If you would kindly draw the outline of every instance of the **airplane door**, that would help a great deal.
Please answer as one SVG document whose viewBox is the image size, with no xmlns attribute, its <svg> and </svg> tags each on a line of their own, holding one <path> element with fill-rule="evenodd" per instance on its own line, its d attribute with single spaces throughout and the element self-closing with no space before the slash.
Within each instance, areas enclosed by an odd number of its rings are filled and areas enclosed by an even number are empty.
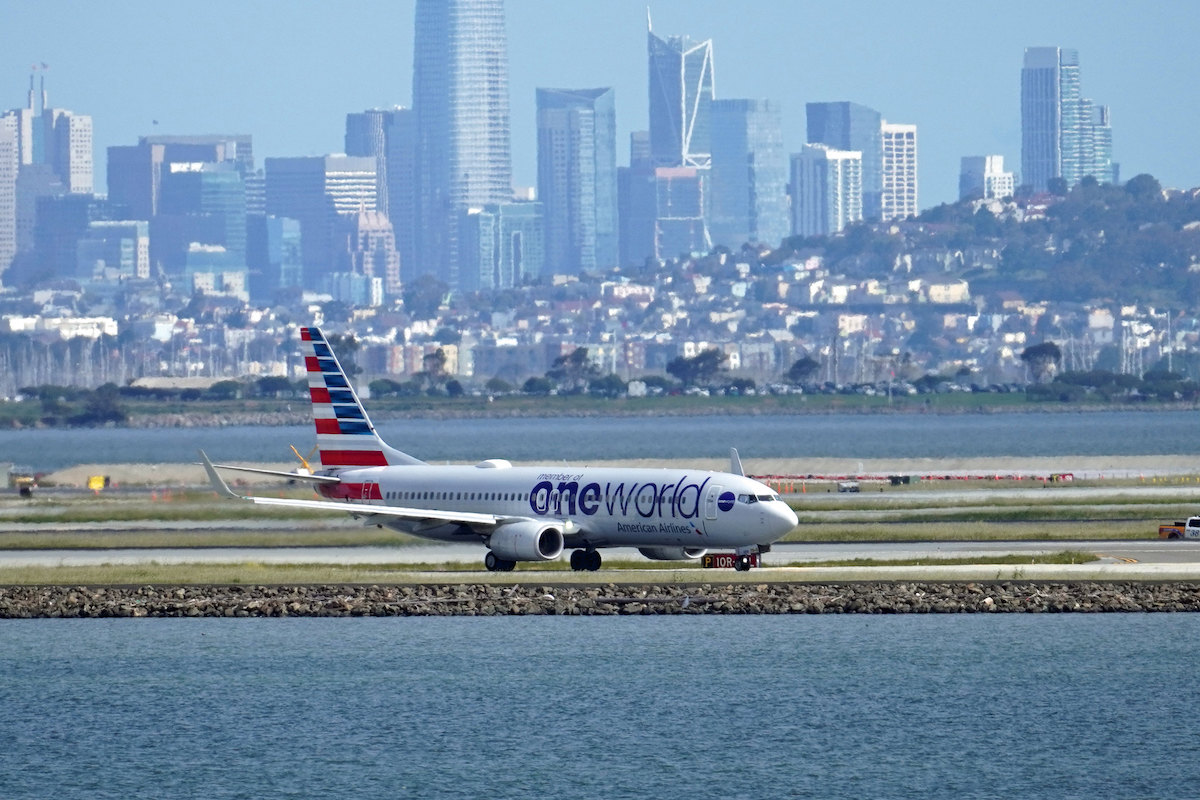
<svg viewBox="0 0 1200 800">
<path fill-rule="evenodd" d="M 723 487 L 718 485 L 714 485 L 709 487 L 705 500 L 705 514 L 706 520 L 717 520 L 717 503 Z"/>
</svg>

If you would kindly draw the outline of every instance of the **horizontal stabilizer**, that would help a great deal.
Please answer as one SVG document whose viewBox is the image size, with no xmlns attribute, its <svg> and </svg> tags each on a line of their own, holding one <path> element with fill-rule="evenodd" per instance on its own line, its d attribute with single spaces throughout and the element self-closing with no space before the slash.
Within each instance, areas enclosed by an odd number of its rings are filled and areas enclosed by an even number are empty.
<svg viewBox="0 0 1200 800">
<path fill-rule="evenodd" d="M 216 468 L 272 476 L 288 480 L 302 481 L 321 484 L 336 484 L 341 482 L 340 478 L 332 476 L 274 470 L 219 464 L 212 464 Z"/>
</svg>

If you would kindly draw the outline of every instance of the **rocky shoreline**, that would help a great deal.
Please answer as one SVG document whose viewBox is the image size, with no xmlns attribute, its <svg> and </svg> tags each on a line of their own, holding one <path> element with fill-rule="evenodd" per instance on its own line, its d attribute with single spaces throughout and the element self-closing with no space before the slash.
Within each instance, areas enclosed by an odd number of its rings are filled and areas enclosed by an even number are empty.
<svg viewBox="0 0 1200 800">
<path fill-rule="evenodd" d="M 911 583 L 865 582 L 842 584 L 730 584 L 615 586 L 439 585 L 191 586 L 96 587 L 16 586 L 0 587 L 0 619 L 44 618 L 195 617 L 294 617 L 738 614 L 1053 613 L 1170 612 L 1200 611 L 1200 583 L 1042 583 L 1020 582 L 984 583 Z"/>
</svg>

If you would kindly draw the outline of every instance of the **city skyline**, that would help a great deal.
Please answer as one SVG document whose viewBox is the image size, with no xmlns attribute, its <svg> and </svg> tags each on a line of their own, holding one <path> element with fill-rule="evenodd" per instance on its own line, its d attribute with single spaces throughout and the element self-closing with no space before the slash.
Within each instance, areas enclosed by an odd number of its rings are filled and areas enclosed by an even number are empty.
<svg viewBox="0 0 1200 800">
<path fill-rule="evenodd" d="M 1190 149 L 1200 113 L 1200 66 L 1180 58 L 1198 25 L 1200 9 L 1170 2 L 1132 8 L 1117 2 L 1014 3 L 998 14 L 947 2 L 918 2 L 903 19 L 871 13 L 879 4 L 859 1 L 833 9 L 762 0 L 747 7 L 665 0 L 650 4 L 656 34 L 713 40 L 716 98 L 761 98 L 780 103 L 787 153 L 798 152 L 805 139 L 805 103 L 850 100 L 876 109 L 887 119 L 918 125 L 921 141 L 920 178 L 922 208 L 956 199 L 961 157 L 1000 153 L 1012 165 L 1020 164 L 1020 68 L 1025 47 L 1054 46 L 1077 50 L 1085 66 L 1086 91 L 1112 109 L 1113 152 L 1124 179 L 1148 171 L 1170 187 L 1200 186 L 1200 166 Z M 133 0 L 114 7 L 60 3 L 16 4 L 8 10 L 0 46 L 7 55 L 0 72 L 0 106 L 23 107 L 31 66 L 45 63 L 50 105 L 94 118 L 97 188 L 103 187 L 103 155 L 109 146 L 134 144 L 139 136 L 162 134 L 241 133 L 254 136 L 257 159 L 341 152 L 346 114 L 369 108 L 411 104 L 413 3 L 360 3 L 334 18 L 324 4 L 302 2 L 288 6 L 286 17 L 270 6 L 237 6 L 216 0 L 213 12 L 187 21 L 192 50 L 178 46 L 179 20 L 164 19 L 151 3 Z M 628 162 L 628 132 L 647 129 L 646 3 L 621 0 L 554 5 L 534 0 L 507 1 L 514 183 L 536 186 L 536 88 L 548 86 L 612 86 L 615 90 L 619 165 Z M 937 47 L 928 46 L 931 29 L 939 36 Z M 137 47 L 115 47 L 132 37 Z"/>
</svg>

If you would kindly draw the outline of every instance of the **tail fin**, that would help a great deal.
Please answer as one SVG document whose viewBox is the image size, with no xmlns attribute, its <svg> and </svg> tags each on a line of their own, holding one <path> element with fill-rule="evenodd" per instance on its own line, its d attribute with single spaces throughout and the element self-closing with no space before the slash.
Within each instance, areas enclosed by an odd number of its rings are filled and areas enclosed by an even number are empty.
<svg viewBox="0 0 1200 800">
<path fill-rule="evenodd" d="M 320 461 L 324 468 L 419 464 L 424 463 L 387 445 L 376 432 L 344 371 L 319 328 L 307 327 L 300 330 L 307 372 Z"/>
</svg>

